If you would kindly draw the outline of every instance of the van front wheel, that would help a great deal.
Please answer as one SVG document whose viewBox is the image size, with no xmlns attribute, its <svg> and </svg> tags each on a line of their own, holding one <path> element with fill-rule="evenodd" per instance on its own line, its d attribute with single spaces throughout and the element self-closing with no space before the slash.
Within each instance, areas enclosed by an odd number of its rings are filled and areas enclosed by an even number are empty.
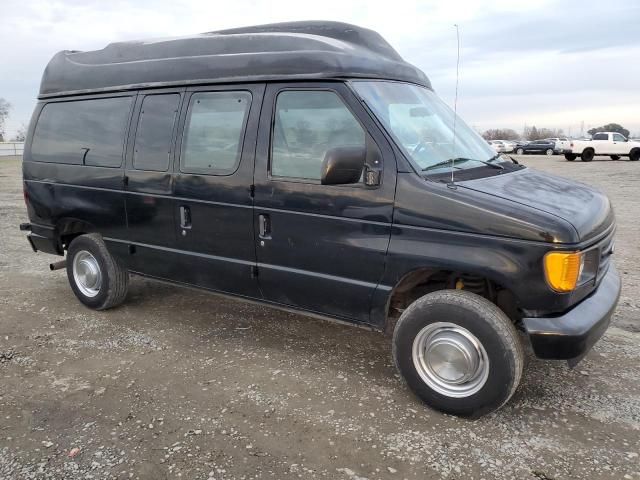
<svg viewBox="0 0 640 480">
<path fill-rule="evenodd" d="M 476 418 L 498 409 L 510 399 L 519 384 L 523 367 L 523 350 L 517 333 L 511 321 L 498 307 L 481 296 L 462 290 L 443 290 L 428 294 L 417 300 L 404 311 L 396 325 L 393 336 L 393 356 L 398 369 L 412 391 L 429 406 L 446 413 L 467 417 Z"/>
<path fill-rule="evenodd" d="M 68 280 L 75 295 L 87 307 L 98 310 L 105 310 L 116 306 L 122 303 L 126 296 L 128 288 L 128 272 L 108 251 L 104 242 L 99 234 L 87 234 L 76 237 L 70 244 L 68 249 L 66 265 Z"/>
</svg>

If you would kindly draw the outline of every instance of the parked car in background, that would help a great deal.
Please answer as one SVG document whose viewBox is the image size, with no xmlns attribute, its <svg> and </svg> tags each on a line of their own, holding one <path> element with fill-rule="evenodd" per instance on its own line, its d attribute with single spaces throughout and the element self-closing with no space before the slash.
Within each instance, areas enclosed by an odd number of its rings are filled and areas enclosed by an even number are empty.
<svg viewBox="0 0 640 480">
<path fill-rule="evenodd" d="M 492 140 L 488 142 L 498 153 L 509 153 L 513 152 L 515 146 L 514 142 L 503 140 Z"/>
<path fill-rule="evenodd" d="M 557 150 L 560 152 L 569 147 L 570 141 L 571 140 L 566 137 L 561 137 L 557 138 L 550 138 L 544 139 L 554 142 Z"/>
<path fill-rule="evenodd" d="M 556 147 L 555 142 L 547 139 L 542 140 L 536 140 L 528 143 L 524 145 L 521 145 L 516 148 L 516 152 L 518 155 L 527 154 L 539 154 L 553 155 L 560 152 Z"/>
<path fill-rule="evenodd" d="M 610 156 L 611 159 L 617 160 L 624 156 L 629 158 L 632 162 L 640 160 L 640 142 L 636 141 L 630 141 L 621 134 L 616 132 L 598 132 L 593 135 L 591 140 L 587 141 L 577 140 L 571 140 L 569 147 L 564 150 L 565 158 L 569 161 L 573 161 L 579 157 L 586 162 L 592 161 L 595 155 L 603 155 Z"/>
<path fill-rule="evenodd" d="M 505 151 L 505 146 L 503 142 L 499 140 L 490 140 L 492 141 L 488 141 L 489 145 L 498 153 L 504 153 Z"/>
<path fill-rule="evenodd" d="M 504 140 L 502 141 L 505 147 L 505 153 L 511 153 L 515 150 L 516 146 L 516 144 L 514 141 Z"/>
</svg>

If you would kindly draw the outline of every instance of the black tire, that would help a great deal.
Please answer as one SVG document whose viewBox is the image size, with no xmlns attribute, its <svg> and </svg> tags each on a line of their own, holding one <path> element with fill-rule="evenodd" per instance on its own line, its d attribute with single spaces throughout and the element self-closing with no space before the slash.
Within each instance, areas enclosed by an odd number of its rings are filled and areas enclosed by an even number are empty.
<svg viewBox="0 0 640 480">
<path fill-rule="evenodd" d="M 516 151 L 516 154 L 521 155 L 523 155 L 524 151 L 522 148 L 518 148 Z"/>
<path fill-rule="evenodd" d="M 640 148 L 636 148 L 632 150 L 629 155 L 629 159 L 632 161 L 639 161 L 640 159 Z"/>
<path fill-rule="evenodd" d="M 577 155 L 575 154 L 569 153 L 565 153 L 564 155 L 566 160 L 569 161 L 574 161 L 577 157 Z"/>
<path fill-rule="evenodd" d="M 128 272 L 108 251 L 100 234 L 92 233 L 78 236 L 70 243 L 67 254 L 66 267 L 68 279 L 72 289 L 77 298 L 87 307 L 97 310 L 105 310 L 119 305 L 125 300 L 128 289 Z M 78 255 L 78 264 L 82 263 L 79 259 L 84 258 L 99 270 L 99 275 L 101 280 L 94 290 L 98 292 L 93 295 L 86 293 L 87 287 L 77 281 L 74 274 L 74 264 Z"/>
<path fill-rule="evenodd" d="M 613 160 L 619 160 L 621 157 L 617 155 L 612 155 L 609 157 Z"/>
<path fill-rule="evenodd" d="M 595 155 L 594 150 L 590 148 L 587 148 L 582 152 L 581 159 L 584 162 L 588 162 L 592 161 Z"/>
<path fill-rule="evenodd" d="M 545 153 L 547 156 L 551 156 L 554 155 L 554 150 L 552 149 L 547 149 L 545 152 Z"/>
<path fill-rule="evenodd" d="M 397 368 L 412 391 L 429 406 L 443 412 L 464 417 L 477 418 L 498 409 L 508 401 L 514 393 L 521 379 L 524 359 L 523 348 L 515 328 L 510 320 L 497 306 L 480 296 L 464 290 L 443 290 L 430 293 L 418 299 L 405 310 L 396 324 L 393 336 L 393 355 Z M 431 387 L 422 377 L 414 360 L 414 341 L 418 344 L 421 332 L 440 326 L 445 319 L 447 323 L 453 324 L 471 334 L 480 342 L 488 358 L 488 375 L 479 389 L 462 398 L 444 394 Z"/>
</svg>

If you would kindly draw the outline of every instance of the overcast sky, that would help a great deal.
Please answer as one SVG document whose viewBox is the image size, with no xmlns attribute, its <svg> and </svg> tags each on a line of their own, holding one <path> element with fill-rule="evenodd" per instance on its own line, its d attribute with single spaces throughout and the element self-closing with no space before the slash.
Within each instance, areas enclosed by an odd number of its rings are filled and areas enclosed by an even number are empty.
<svg viewBox="0 0 640 480">
<path fill-rule="evenodd" d="M 10 137 L 22 123 L 28 122 L 38 90 L 42 71 L 53 54 L 62 49 L 89 50 L 98 49 L 113 41 L 184 35 L 240 26 L 283 21 L 316 19 L 343 21 L 374 29 L 383 35 L 405 59 L 415 64 L 429 76 L 436 91 L 452 106 L 454 97 L 456 53 L 455 23 L 460 25 L 462 53 L 458 111 L 469 124 L 480 130 L 506 127 L 521 131 L 524 125 L 565 129 L 565 133 L 579 135 L 582 121 L 587 128 L 617 121 L 640 137 L 640 0 L 531 0 L 527 1 L 505 0 L 462 1 L 450 0 L 377 1 L 343 0 L 304 1 L 196 0 L 2 0 L 0 23 L 0 95 L 13 105 L 7 128 Z"/>
</svg>

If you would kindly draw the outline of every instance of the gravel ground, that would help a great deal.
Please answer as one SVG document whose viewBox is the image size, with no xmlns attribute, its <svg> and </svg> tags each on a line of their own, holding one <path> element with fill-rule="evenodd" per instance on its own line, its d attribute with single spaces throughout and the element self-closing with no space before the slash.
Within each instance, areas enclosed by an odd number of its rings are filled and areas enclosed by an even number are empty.
<svg viewBox="0 0 640 480">
<path fill-rule="evenodd" d="M 424 407 L 403 385 L 391 361 L 389 339 L 379 334 L 133 277 L 127 304 L 111 312 L 94 312 L 83 307 L 71 293 L 64 271 L 50 272 L 47 264 L 56 257 L 32 253 L 17 224 L 27 219 L 21 193 L 19 159 L 0 158 L 0 430 L 0 479 L 46 478 L 235 479 L 265 478 L 406 479 L 420 478 L 475 479 L 640 479 L 639 443 L 640 431 L 640 269 L 638 203 L 640 164 L 623 161 L 566 162 L 562 157 L 521 157 L 527 165 L 597 185 L 612 197 L 618 216 L 616 262 L 623 276 L 623 294 L 611 329 L 574 371 L 561 362 L 540 362 L 529 355 L 522 382 L 513 399 L 500 411 L 474 422 L 440 414 Z"/>
</svg>

